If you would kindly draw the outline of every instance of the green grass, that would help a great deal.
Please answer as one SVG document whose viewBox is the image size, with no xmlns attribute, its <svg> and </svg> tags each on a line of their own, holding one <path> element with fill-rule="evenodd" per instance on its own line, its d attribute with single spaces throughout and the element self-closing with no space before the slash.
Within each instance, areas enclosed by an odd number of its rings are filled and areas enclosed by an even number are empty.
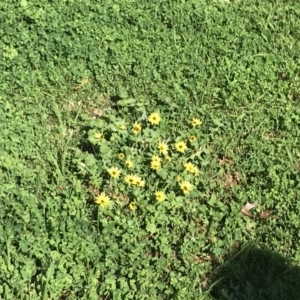
<svg viewBox="0 0 300 300">
<path fill-rule="evenodd" d="M 38 1 L 21 0 L 1 2 L 0 11 L 6 15 L 0 29 L 0 125 L 1 129 L 0 164 L 0 250 L 0 299 L 9 299 L 277 299 L 299 299 L 298 285 L 300 257 L 299 225 L 299 169 L 300 13 L 300 5 L 292 1 L 235 1 L 228 3 L 207 0 L 171 1 Z M 243 216 L 241 211 L 247 202 L 259 204 L 251 211 L 252 217 Z M 159 141 L 168 145 L 169 162 L 158 148 Z M 151 124 L 147 118 L 156 111 L 162 119 L 158 124 Z M 128 175 L 139 176 L 141 186 L 127 183 Z M 108 174 L 113 166 L 121 172 L 117 179 Z M 184 142 L 188 149 L 180 153 L 176 146 L 177 142 Z M 154 156 L 160 156 L 160 166 L 150 166 Z M 141 131 L 134 134 L 132 126 L 136 122 L 141 125 Z M 271 217 L 264 219 L 259 216 L 267 210 L 272 210 Z M 191 191 L 183 192 L 183 182 L 191 183 Z M 202 124 L 192 127 L 193 118 L 199 119 Z M 126 164 L 126 159 L 134 163 L 130 169 Z"/>
</svg>

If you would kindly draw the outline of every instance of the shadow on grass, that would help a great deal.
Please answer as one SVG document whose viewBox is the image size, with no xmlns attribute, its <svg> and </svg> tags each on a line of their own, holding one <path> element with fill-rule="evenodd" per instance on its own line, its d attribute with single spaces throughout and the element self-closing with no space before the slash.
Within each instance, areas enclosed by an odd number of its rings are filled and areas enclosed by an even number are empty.
<svg viewBox="0 0 300 300">
<path fill-rule="evenodd" d="M 288 300 L 300 300 L 300 268 L 292 264 L 291 261 L 285 258 L 278 253 L 256 247 L 252 245 L 248 245 L 237 253 L 233 253 L 231 257 L 220 270 L 216 276 L 216 283 L 210 292 L 214 299 L 221 300 L 225 299 L 236 300 Z"/>
</svg>

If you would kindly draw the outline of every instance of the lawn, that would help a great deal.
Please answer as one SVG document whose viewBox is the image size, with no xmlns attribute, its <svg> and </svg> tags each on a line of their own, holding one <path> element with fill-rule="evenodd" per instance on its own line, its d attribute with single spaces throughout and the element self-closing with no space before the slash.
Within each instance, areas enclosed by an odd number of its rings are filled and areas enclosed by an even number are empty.
<svg viewBox="0 0 300 300">
<path fill-rule="evenodd" d="M 139 300 L 146 299 L 271 300 L 300 299 L 300 220 L 299 188 L 300 184 L 300 3 L 292 0 L 248 1 L 177 0 L 165 1 L 105 0 L 52 0 L 12 0 L 0 2 L 0 125 L 1 129 L 0 164 L 0 299 L 52 299 Z"/>
</svg>

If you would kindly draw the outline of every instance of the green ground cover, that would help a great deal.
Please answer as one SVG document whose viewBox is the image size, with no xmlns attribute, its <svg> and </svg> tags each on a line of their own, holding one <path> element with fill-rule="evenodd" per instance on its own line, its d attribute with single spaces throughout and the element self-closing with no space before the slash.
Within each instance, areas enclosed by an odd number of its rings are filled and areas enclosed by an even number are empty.
<svg viewBox="0 0 300 300">
<path fill-rule="evenodd" d="M 300 258 L 299 219 L 300 119 L 300 72 L 300 4 L 291 0 L 256 1 L 252 0 L 231 2 L 200 0 L 147 1 L 123 0 L 48 1 L 10 0 L 0 2 L 0 128 L 0 184 L 0 299 L 292 299 L 300 299 L 298 285 Z M 243 207 L 248 203 L 257 204 L 250 211 Z"/>
</svg>

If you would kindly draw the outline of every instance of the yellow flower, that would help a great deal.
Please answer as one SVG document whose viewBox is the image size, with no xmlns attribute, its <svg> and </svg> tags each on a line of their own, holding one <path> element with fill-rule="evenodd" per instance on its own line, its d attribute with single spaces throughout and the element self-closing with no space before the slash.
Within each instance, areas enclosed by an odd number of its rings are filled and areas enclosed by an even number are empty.
<svg viewBox="0 0 300 300">
<path fill-rule="evenodd" d="M 176 143 L 175 146 L 176 150 L 179 152 L 183 153 L 187 148 L 186 143 L 182 141 L 180 141 Z"/>
<path fill-rule="evenodd" d="M 124 125 L 120 125 L 117 127 L 121 130 L 126 130 L 126 126 Z"/>
<path fill-rule="evenodd" d="M 164 142 L 159 142 L 158 144 L 158 148 L 161 154 L 167 155 L 168 153 L 167 154 L 168 149 L 168 145 Z"/>
<path fill-rule="evenodd" d="M 199 170 L 195 165 L 192 171 L 192 173 L 196 175 L 196 176 L 199 175 Z"/>
<path fill-rule="evenodd" d="M 176 178 L 176 179 L 178 182 L 182 180 L 182 178 L 179 174 Z"/>
<path fill-rule="evenodd" d="M 161 161 L 160 157 L 156 155 L 154 155 L 154 157 L 153 155 L 151 159 L 153 163 L 154 162 L 160 163 Z"/>
<path fill-rule="evenodd" d="M 119 153 L 118 156 L 118 157 L 120 160 L 124 159 L 125 155 L 123 153 Z"/>
<path fill-rule="evenodd" d="M 131 202 L 129 205 L 129 209 L 132 211 L 135 211 L 136 210 L 136 206 L 135 202 Z"/>
<path fill-rule="evenodd" d="M 125 182 L 129 184 L 129 185 L 133 185 L 136 184 L 136 176 L 134 175 L 127 175 L 125 178 Z"/>
<path fill-rule="evenodd" d="M 94 136 L 96 139 L 102 140 L 104 137 L 103 133 L 102 133 L 98 131 L 98 132 L 95 133 Z"/>
<path fill-rule="evenodd" d="M 144 187 L 145 183 L 145 181 L 141 179 L 142 178 L 136 175 L 133 175 L 134 179 L 134 183 L 132 183 L 140 187 Z"/>
<path fill-rule="evenodd" d="M 166 156 L 165 159 L 167 162 L 171 162 L 171 160 L 172 160 L 170 156 Z"/>
<path fill-rule="evenodd" d="M 193 188 L 193 187 L 188 181 L 184 181 L 180 183 L 180 187 L 184 194 L 189 194 L 190 192 Z"/>
<path fill-rule="evenodd" d="M 162 191 L 157 191 L 156 193 L 155 191 L 155 196 L 157 201 L 160 202 L 164 201 L 166 198 L 166 196 L 164 192 Z"/>
<path fill-rule="evenodd" d="M 116 178 L 118 178 L 120 175 L 121 171 L 116 167 L 110 167 L 112 168 L 108 169 L 108 173 L 109 173 L 111 177 Z"/>
<path fill-rule="evenodd" d="M 195 127 L 202 124 L 202 123 L 199 119 L 195 118 L 193 118 L 191 122 L 192 126 Z"/>
<path fill-rule="evenodd" d="M 127 160 L 126 159 L 125 164 L 127 168 L 132 168 L 133 166 L 133 162 L 129 160 Z"/>
<path fill-rule="evenodd" d="M 141 132 L 142 128 L 140 124 L 136 122 L 132 125 L 134 134 L 137 134 Z"/>
<path fill-rule="evenodd" d="M 189 172 L 194 174 L 198 174 L 199 172 L 198 168 L 193 164 L 189 162 L 187 163 L 185 163 L 184 166 L 185 170 Z"/>
<path fill-rule="evenodd" d="M 106 207 L 110 205 L 110 201 L 109 197 L 105 195 L 106 194 L 102 192 L 96 199 L 95 202 L 102 207 Z"/>
<path fill-rule="evenodd" d="M 152 161 L 151 164 L 151 169 L 156 170 L 157 170 L 161 167 L 160 162 Z"/>
<path fill-rule="evenodd" d="M 189 162 L 187 163 L 185 163 L 184 166 L 185 170 L 191 172 L 191 171 L 193 168 L 193 164 Z"/>
<path fill-rule="evenodd" d="M 161 118 L 159 114 L 160 113 L 155 112 L 153 113 L 148 117 L 148 121 L 153 125 L 158 125 L 161 120 Z"/>
<path fill-rule="evenodd" d="M 140 187 L 144 187 L 145 185 L 145 181 L 141 179 L 141 178 L 137 176 L 136 179 L 136 183 L 135 184 Z"/>
<path fill-rule="evenodd" d="M 191 137 L 190 135 L 189 141 L 191 142 L 195 142 L 197 140 L 196 136 L 192 135 Z"/>
</svg>

